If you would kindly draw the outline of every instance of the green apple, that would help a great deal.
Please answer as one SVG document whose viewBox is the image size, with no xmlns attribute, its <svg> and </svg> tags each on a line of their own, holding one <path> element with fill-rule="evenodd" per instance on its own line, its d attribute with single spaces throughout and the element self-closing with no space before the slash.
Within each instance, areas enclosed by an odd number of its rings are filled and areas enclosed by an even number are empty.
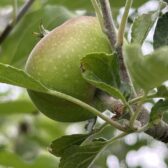
<svg viewBox="0 0 168 168">
<path fill-rule="evenodd" d="M 102 31 L 98 21 L 96 17 L 88 16 L 79 16 L 81 17 L 74 18 L 66 22 L 62 25 L 56 28 L 39 41 L 30 54 L 25 67 L 26 71 L 27 72 L 46 86 L 51 89 L 70 95 L 87 103 L 94 106 L 94 99 L 96 88 L 86 82 L 82 77 L 80 70 L 80 60 L 85 56 L 90 53 L 97 52 L 102 52 L 111 53 L 111 48 L 108 40 L 105 35 Z M 72 103 L 62 99 L 42 93 L 37 92 L 28 90 L 28 92 L 32 100 L 38 109 L 47 116 L 55 120 L 65 122 L 70 122 L 83 121 L 88 119 L 94 117 L 91 113 L 80 107 Z"/>
</svg>

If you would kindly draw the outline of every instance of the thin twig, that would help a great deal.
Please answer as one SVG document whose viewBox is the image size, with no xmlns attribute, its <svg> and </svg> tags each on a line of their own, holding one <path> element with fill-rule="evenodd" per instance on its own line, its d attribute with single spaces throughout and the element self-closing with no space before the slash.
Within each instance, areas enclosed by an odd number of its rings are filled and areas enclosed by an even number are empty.
<svg viewBox="0 0 168 168">
<path fill-rule="evenodd" d="M 20 10 L 19 11 L 16 17 L 17 18 L 13 20 L 8 24 L 3 32 L 0 37 L 0 44 L 4 43 L 3 42 L 7 37 L 13 29 L 17 22 L 18 23 L 20 20 L 31 6 L 35 0 L 27 0 Z"/>
<path fill-rule="evenodd" d="M 95 10 L 97 18 L 98 18 L 100 25 L 103 31 L 104 28 L 103 19 L 103 18 L 101 10 L 99 5 L 97 1 L 98 0 L 91 0 L 93 6 Z"/>
<path fill-rule="evenodd" d="M 103 18 L 104 20 L 104 31 L 106 34 L 110 42 L 111 46 L 117 53 L 119 61 L 120 69 L 120 74 L 121 80 L 125 82 L 130 83 L 129 76 L 126 69 L 123 58 L 122 46 L 117 46 L 116 48 L 117 38 L 116 27 L 115 27 L 113 19 L 110 5 L 109 0 L 99 0 L 101 6 Z"/>
<path fill-rule="evenodd" d="M 115 45 L 119 46 L 122 46 L 123 45 L 123 41 L 124 37 L 125 29 L 128 17 L 129 12 L 133 2 L 133 0 L 127 0 L 125 6 L 124 14 L 123 14 L 121 22 L 119 27 L 117 39 L 117 44 Z"/>
<path fill-rule="evenodd" d="M 116 41 L 117 37 L 116 30 L 113 19 L 110 5 L 109 0 L 99 0 L 102 11 L 104 22 L 104 30 L 102 30 L 106 33 L 109 40 L 111 44 L 112 48 L 115 48 Z"/>
</svg>

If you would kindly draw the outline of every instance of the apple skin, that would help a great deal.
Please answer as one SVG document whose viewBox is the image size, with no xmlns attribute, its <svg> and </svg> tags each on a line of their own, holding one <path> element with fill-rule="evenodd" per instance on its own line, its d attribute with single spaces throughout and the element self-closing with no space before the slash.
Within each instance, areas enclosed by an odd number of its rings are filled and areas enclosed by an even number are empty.
<svg viewBox="0 0 168 168">
<path fill-rule="evenodd" d="M 39 41 L 30 54 L 26 64 L 25 70 L 36 79 L 49 88 L 72 96 L 81 100 L 91 105 L 95 106 L 94 101 L 95 92 L 96 88 L 87 83 L 82 77 L 80 67 L 80 60 L 85 56 L 90 53 L 97 52 L 102 52 L 111 53 L 111 48 L 108 40 L 105 35 L 102 31 L 98 21 L 96 17 L 88 16 L 80 16 L 67 21 L 63 24 L 53 30 L 43 38 Z M 37 108 L 48 117 L 57 121 L 68 122 L 72 122 L 83 121 L 94 117 L 94 115 L 82 108 L 72 103 L 62 99 L 42 93 L 37 92 L 28 90 L 29 95 L 32 100 Z"/>
</svg>

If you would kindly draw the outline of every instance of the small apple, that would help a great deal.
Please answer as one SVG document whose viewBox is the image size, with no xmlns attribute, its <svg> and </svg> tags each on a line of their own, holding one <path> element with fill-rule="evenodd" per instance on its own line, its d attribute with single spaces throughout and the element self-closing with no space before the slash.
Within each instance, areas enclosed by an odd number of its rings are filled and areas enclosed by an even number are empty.
<svg viewBox="0 0 168 168">
<path fill-rule="evenodd" d="M 74 18 L 66 22 L 62 25 L 56 28 L 49 33 L 43 38 L 37 44 L 32 51 L 27 61 L 25 69 L 27 73 L 28 73 L 45 85 L 45 86 L 49 88 L 72 96 L 89 104 L 94 106 L 94 101 L 95 91 L 97 89 L 85 81 L 82 77 L 80 70 L 80 60 L 85 56 L 90 53 L 97 52 L 102 52 L 111 53 L 111 50 L 109 42 L 105 35 L 102 31 L 98 21 L 96 17 L 88 16 L 79 16 L 81 17 Z M 37 92 L 28 90 L 28 92 L 32 100 L 38 109 L 47 116 L 55 120 L 65 122 L 69 122 L 84 121 L 95 116 L 84 109 L 72 103 L 62 99 L 42 93 Z"/>
</svg>

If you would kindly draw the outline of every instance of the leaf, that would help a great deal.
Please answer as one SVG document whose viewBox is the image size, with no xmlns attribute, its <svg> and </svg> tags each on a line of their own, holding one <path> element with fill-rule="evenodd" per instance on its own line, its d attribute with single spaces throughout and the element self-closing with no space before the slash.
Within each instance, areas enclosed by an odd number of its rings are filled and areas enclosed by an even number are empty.
<svg viewBox="0 0 168 168">
<path fill-rule="evenodd" d="M 76 106 L 77 106 L 86 110 L 86 108 L 81 104 L 84 104 L 79 102 L 81 101 L 71 96 L 64 93 L 62 93 L 56 90 L 53 90 L 50 88 L 45 87 L 45 86 L 28 74 L 22 70 L 20 69 L 18 69 L 9 65 L 4 64 L 0 63 L 0 82 L 3 83 L 9 84 L 22 87 L 31 90 L 38 92 L 41 92 L 40 96 L 46 96 L 46 95 L 42 93 L 45 93 L 49 95 L 55 96 L 56 98 L 61 99 L 64 101 L 68 101 L 70 105 L 71 103 Z M 51 116 L 51 119 L 52 117 L 54 121 L 55 119 L 55 117 Z M 46 98 L 45 102 L 47 100 Z M 54 101 L 53 102 L 54 104 Z"/>
<path fill-rule="evenodd" d="M 3 6 L 13 5 L 13 2 L 10 0 L 1 0 L 0 3 L 1 8 Z M 17 0 L 18 5 L 19 4 L 21 4 L 25 1 L 23 0 Z"/>
<path fill-rule="evenodd" d="M 164 81 L 168 80 L 168 59 L 167 55 L 168 51 L 168 47 L 161 48 L 155 51 L 150 54 L 143 56 L 143 55 L 141 51 L 141 47 L 138 45 L 133 44 L 131 45 L 126 45 L 124 48 L 124 60 L 129 72 L 131 77 L 134 84 L 146 91 L 148 91 L 152 89 L 161 85 Z"/>
<path fill-rule="evenodd" d="M 31 162 L 26 162 L 19 157 L 19 156 L 12 152 L 5 150 L 0 150 L 0 165 L 6 167 L 24 168 L 45 168 L 47 167 L 52 168 L 56 168 L 58 164 L 58 163 L 57 159 L 52 157 L 52 156 L 45 154 L 40 154 L 38 157 L 38 158 Z"/>
<path fill-rule="evenodd" d="M 150 115 L 150 121 L 148 122 L 155 124 L 157 124 L 162 119 L 164 112 L 167 112 L 168 110 L 168 100 L 160 100 L 152 107 Z"/>
<path fill-rule="evenodd" d="M 119 82 L 118 71 L 115 69 L 119 67 L 117 67 L 113 66 L 115 65 L 113 61 L 115 56 L 116 55 L 111 55 L 103 53 L 93 53 L 86 56 L 81 60 L 81 64 L 82 74 L 83 78 L 89 82 L 89 83 L 102 90 L 113 96 L 122 100 L 125 101 L 125 99 L 121 92 L 117 89 Z"/>
<path fill-rule="evenodd" d="M 158 20 L 154 34 L 154 47 L 155 49 L 163 46 L 168 45 L 168 30 L 167 32 L 168 28 L 168 12 L 164 14 L 158 19 Z"/>
<path fill-rule="evenodd" d="M 86 9 L 90 11 L 91 10 L 93 10 L 90 0 L 81 0 L 75 1 L 72 3 L 71 1 L 67 0 L 49 0 L 45 3 L 47 3 L 47 2 L 59 5 L 62 5 L 74 10 L 75 8 L 75 10 L 78 9 Z M 119 8 L 125 5 L 125 0 L 117 0 L 119 1 L 110 0 L 111 7 L 115 8 Z M 136 7 L 140 6 L 141 5 L 146 2 L 148 1 L 146 0 L 136 0 L 135 2 L 134 0 L 133 6 Z"/>
<path fill-rule="evenodd" d="M 156 96 L 159 97 L 168 98 L 168 88 L 166 86 L 162 85 L 161 86 L 157 88 L 157 91 Z"/>
<path fill-rule="evenodd" d="M 75 145 L 70 148 L 67 150 L 66 151 L 62 157 L 60 163 L 59 168 L 90 168 L 94 159 L 96 156 L 104 146 L 107 143 L 105 142 L 98 142 L 96 141 L 84 146 L 79 146 Z"/>
<path fill-rule="evenodd" d="M 74 145 L 79 145 L 90 135 L 88 134 L 73 134 L 75 135 L 71 135 L 63 136 L 53 141 L 50 146 L 50 152 L 56 156 L 59 157 L 61 157 L 64 153 L 69 148 Z"/>
<path fill-rule="evenodd" d="M 33 90 L 43 92 L 47 91 L 47 88 L 40 83 L 40 82 L 35 80 L 35 79 L 25 72 L 23 70 L 12 67 L 12 66 L 0 63 L 0 82 L 22 87 L 27 88 L 31 90 Z"/>
<path fill-rule="evenodd" d="M 0 102 L 0 116 L 4 115 L 17 114 L 30 113 L 34 112 L 36 108 L 34 106 L 30 100 L 28 99 L 15 99 L 17 100 L 7 101 Z"/>
<path fill-rule="evenodd" d="M 75 16 L 74 14 L 65 8 L 64 7 L 50 6 L 45 6 L 45 7 L 27 14 L 22 19 L 15 27 L 11 33 L 8 37 L 3 43 L 1 47 L 2 47 L 2 51 L 0 59 L 1 62 L 8 64 L 13 65 L 16 67 L 20 67 L 22 68 L 24 66 L 28 56 L 31 51 L 35 45 L 40 39 L 40 38 L 32 34 L 35 32 L 40 32 L 39 28 L 41 24 L 43 24 L 45 28 L 51 30 L 56 27 L 58 26 L 67 20 Z"/>
<path fill-rule="evenodd" d="M 143 14 L 137 17 L 133 23 L 132 27 L 131 38 L 131 42 L 134 43 L 143 44 L 144 40 L 145 40 L 149 32 L 153 26 L 155 22 L 159 15 L 160 11 L 154 11 L 156 12 L 151 12 L 147 14 Z"/>
</svg>

